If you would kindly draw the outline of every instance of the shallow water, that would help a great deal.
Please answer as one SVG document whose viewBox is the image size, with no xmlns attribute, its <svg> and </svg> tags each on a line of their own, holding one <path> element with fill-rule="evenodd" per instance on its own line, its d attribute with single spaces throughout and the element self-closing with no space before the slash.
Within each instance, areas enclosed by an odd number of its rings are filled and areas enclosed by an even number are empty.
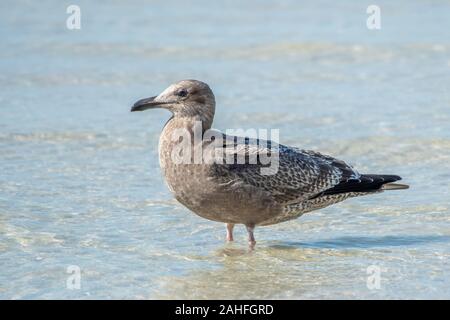
<svg viewBox="0 0 450 320">
<path fill-rule="evenodd" d="M 450 4 L 446 1 L 377 1 L 382 10 L 382 30 L 369 31 L 365 25 L 367 3 L 351 1 L 303 3 L 295 0 L 272 3 L 245 4 L 233 0 L 219 7 L 210 1 L 198 1 L 194 4 L 159 1 L 96 2 L 78 1 L 82 11 L 82 30 L 70 31 L 65 28 L 66 4 L 56 1 L 0 2 L 0 298 L 14 299 L 57 298 L 89 299 L 94 298 L 276 298 L 450 298 L 450 93 Z M 278 128 L 281 143 L 317 150 L 342 158 L 366 173 L 393 173 L 401 175 L 412 189 L 358 198 L 306 215 L 295 221 L 257 229 L 257 250 L 247 253 L 244 228 L 237 227 L 235 244 L 224 244 L 224 225 L 198 218 L 173 200 L 164 184 L 158 164 L 157 138 L 169 114 L 163 110 L 131 115 L 128 108 L 137 99 L 156 94 L 172 82 L 185 78 L 201 79 L 211 85 L 218 101 L 215 128 Z M 81 289 L 67 289 L 68 265 L 81 268 Z M 379 267 L 381 278 L 379 289 L 369 289 L 367 267 Z"/>
</svg>

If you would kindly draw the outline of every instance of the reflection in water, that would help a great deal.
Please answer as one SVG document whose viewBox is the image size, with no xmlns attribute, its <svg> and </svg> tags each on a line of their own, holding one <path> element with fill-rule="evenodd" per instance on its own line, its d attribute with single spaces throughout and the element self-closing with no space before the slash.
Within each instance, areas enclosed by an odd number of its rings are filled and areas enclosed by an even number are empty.
<svg viewBox="0 0 450 320">
<path fill-rule="evenodd" d="M 210 270 L 194 270 L 186 277 L 178 277 L 165 279 L 166 285 L 162 293 L 156 296 L 157 298 L 196 299 L 252 299 L 277 298 L 286 297 L 291 291 L 300 292 L 315 284 L 326 286 L 331 285 L 332 279 L 328 277 L 319 269 L 312 268 L 312 264 L 319 264 L 323 259 L 322 255 L 329 255 L 324 253 L 318 255 L 309 249 L 303 250 L 278 250 L 271 248 L 258 248 L 250 253 L 245 249 L 231 249 L 227 248 L 215 253 L 220 255 L 221 267 Z"/>
<path fill-rule="evenodd" d="M 409 237 L 385 236 L 381 237 L 342 237 L 334 239 L 308 242 L 285 242 L 278 244 L 258 247 L 254 252 L 232 245 L 215 251 L 212 256 L 206 256 L 204 260 L 217 260 L 221 266 L 211 270 L 195 269 L 183 277 L 167 277 L 161 280 L 164 284 L 161 291 L 154 297 L 164 299 L 263 299 L 318 298 L 375 298 L 383 296 L 396 296 L 397 281 L 398 274 L 408 275 L 412 272 L 406 266 L 399 269 L 396 273 L 383 275 L 385 284 L 391 282 L 390 287 L 378 292 L 373 292 L 366 287 L 367 275 L 367 268 L 372 265 L 379 266 L 387 272 L 393 264 L 397 270 L 400 263 L 408 264 L 416 260 L 410 256 L 418 253 L 414 250 L 405 252 L 406 246 L 423 245 L 432 242 L 441 242 L 448 243 L 450 236 L 427 236 Z M 402 247 L 401 251 L 386 250 L 390 247 Z M 363 248 L 379 247 L 379 250 L 368 251 Z M 449 258 L 449 254 L 439 257 L 442 259 Z"/>
</svg>

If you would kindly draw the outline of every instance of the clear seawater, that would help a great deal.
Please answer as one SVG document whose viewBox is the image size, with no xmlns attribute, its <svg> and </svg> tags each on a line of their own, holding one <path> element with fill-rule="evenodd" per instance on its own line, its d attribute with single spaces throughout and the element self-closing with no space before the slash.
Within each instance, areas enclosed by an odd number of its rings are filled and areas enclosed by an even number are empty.
<svg viewBox="0 0 450 320">
<path fill-rule="evenodd" d="M 158 299 L 205 298 L 344 299 L 450 298 L 450 3 L 446 1 L 376 1 L 381 9 L 381 30 L 366 29 L 367 7 L 374 1 L 222 1 L 131 1 L 1 1 L 0 11 L 0 298 L 7 299 Z M 297 220 L 256 230 L 257 248 L 249 254 L 244 227 L 237 226 L 235 243 L 226 245 L 224 225 L 201 219 L 177 203 L 166 188 L 158 165 L 157 140 L 169 113 L 162 110 L 133 114 L 128 111 L 135 100 L 157 94 L 170 84 L 185 77 L 207 81 L 216 94 L 218 104 L 214 128 L 279 128 L 281 143 L 324 152 L 348 161 L 364 173 L 394 173 L 402 176 L 411 189 L 358 198 L 303 216 Z M 66 29 L 66 7 L 77 3 L 81 9 L 81 30 Z M 68 267 L 74 265 L 81 269 L 81 289 L 67 289 Z M 369 266 L 381 269 L 379 289 L 367 285 Z"/>
</svg>

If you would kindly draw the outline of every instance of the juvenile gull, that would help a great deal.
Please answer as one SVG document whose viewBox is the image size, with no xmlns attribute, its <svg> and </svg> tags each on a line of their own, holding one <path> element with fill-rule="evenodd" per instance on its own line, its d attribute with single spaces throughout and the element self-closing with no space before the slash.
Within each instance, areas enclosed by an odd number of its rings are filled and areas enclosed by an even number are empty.
<svg viewBox="0 0 450 320">
<path fill-rule="evenodd" d="M 157 96 L 139 100 L 133 106 L 131 111 L 141 111 L 154 108 L 164 108 L 172 112 L 172 116 L 165 126 L 159 140 L 159 159 L 168 187 L 178 201 L 198 215 L 207 219 L 226 223 L 228 241 L 233 241 L 233 228 L 235 224 L 243 224 L 247 227 L 249 244 L 252 248 L 255 244 L 254 231 L 255 226 L 265 226 L 297 218 L 305 213 L 331 205 L 352 197 L 376 193 L 386 190 L 407 189 L 407 185 L 392 183 L 402 178 L 396 175 L 361 174 L 343 161 L 317 152 L 303 150 L 259 139 L 242 138 L 219 133 L 221 140 L 207 139 L 213 121 L 215 110 L 215 96 L 207 84 L 196 80 L 183 80 L 170 86 Z M 278 157 L 277 170 L 268 174 L 261 169 L 267 168 L 267 163 L 246 161 L 242 164 L 225 161 L 196 161 L 195 149 L 200 147 L 212 147 L 214 152 L 220 151 L 227 156 L 231 155 L 233 159 L 244 156 L 247 160 L 253 154 L 271 149 L 272 144 L 277 146 L 276 150 Z M 180 144 L 183 139 L 178 139 L 179 132 L 187 132 L 189 139 L 185 139 L 189 145 L 181 151 L 189 161 L 175 161 L 173 155 L 179 153 Z M 201 139 L 195 139 L 196 133 L 200 133 Z"/>
</svg>

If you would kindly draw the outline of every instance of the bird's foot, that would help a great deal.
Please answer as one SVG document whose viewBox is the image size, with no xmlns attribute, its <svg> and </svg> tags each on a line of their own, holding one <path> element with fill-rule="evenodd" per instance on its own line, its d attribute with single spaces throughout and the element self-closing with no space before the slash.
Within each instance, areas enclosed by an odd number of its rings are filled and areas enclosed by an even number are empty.
<svg viewBox="0 0 450 320">
<path fill-rule="evenodd" d="M 254 235 L 254 230 L 255 226 L 253 225 L 246 225 L 247 230 L 248 234 L 248 238 L 249 246 L 250 251 L 253 250 L 256 244 L 256 241 Z"/>
<path fill-rule="evenodd" d="M 231 242 L 234 241 L 233 235 L 233 231 L 234 225 L 233 223 L 228 223 L 226 224 L 227 232 L 226 238 L 227 242 Z"/>
</svg>

